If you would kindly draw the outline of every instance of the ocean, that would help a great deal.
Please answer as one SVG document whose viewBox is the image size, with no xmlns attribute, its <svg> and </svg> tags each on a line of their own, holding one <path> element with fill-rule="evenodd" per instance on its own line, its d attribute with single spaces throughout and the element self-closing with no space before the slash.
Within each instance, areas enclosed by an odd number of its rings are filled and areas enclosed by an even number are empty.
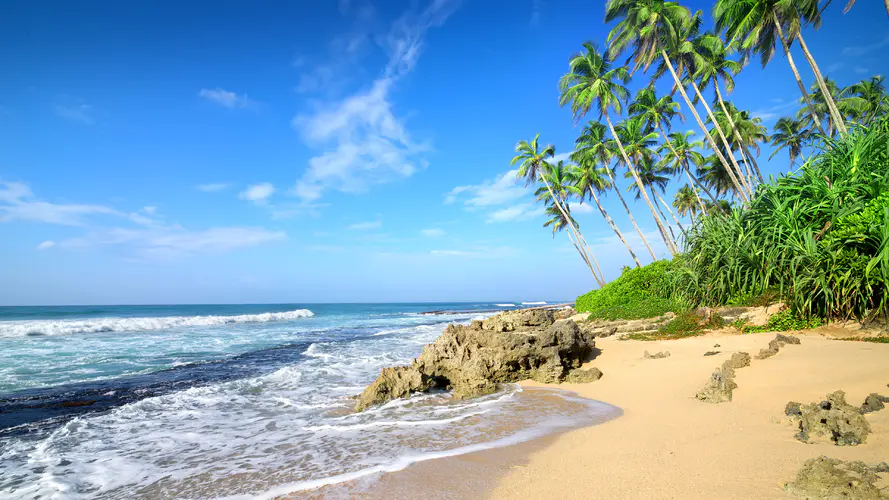
<svg viewBox="0 0 889 500">
<path fill-rule="evenodd" d="M 415 462 L 507 445 L 616 416 L 616 408 L 556 390 L 560 398 L 536 398 L 512 383 L 498 393 L 469 401 L 453 401 L 446 392 L 417 395 L 358 414 L 351 412 L 355 396 L 387 366 L 408 363 L 451 322 L 465 323 L 523 304 L 502 303 L 199 305 L 155 306 L 0 307 L 0 498 L 266 498 L 396 471 Z M 534 412 L 516 411 L 533 403 Z"/>
</svg>

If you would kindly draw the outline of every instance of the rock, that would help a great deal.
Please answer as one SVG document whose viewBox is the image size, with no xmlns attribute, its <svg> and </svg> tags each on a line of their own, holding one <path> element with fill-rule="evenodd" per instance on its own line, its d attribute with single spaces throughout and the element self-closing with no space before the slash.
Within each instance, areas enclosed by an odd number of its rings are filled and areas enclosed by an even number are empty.
<svg viewBox="0 0 889 500">
<path fill-rule="evenodd" d="M 860 413 L 864 414 L 881 410 L 885 408 L 885 404 L 883 403 L 889 402 L 889 397 L 883 396 L 876 393 L 871 393 L 865 400 L 860 409 Z"/>
<path fill-rule="evenodd" d="M 576 311 L 571 307 L 565 307 L 555 311 L 554 318 L 558 320 L 563 319 L 568 319 L 576 315 Z"/>
<path fill-rule="evenodd" d="M 889 499 L 889 492 L 881 491 L 876 484 L 880 478 L 872 468 L 859 461 L 847 462 L 822 456 L 808 460 L 798 473 L 795 481 L 785 484 L 785 490 L 800 497 L 808 499 L 833 500 L 878 500 Z"/>
<path fill-rule="evenodd" d="M 798 419 L 800 432 L 794 437 L 804 442 L 816 442 L 820 439 L 825 437 L 838 446 L 852 446 L 864 443 L 871 429 L 867 421 L 862 415 L 857 408 L 846 403 L 844 391 L 836 391 L 826 396 L 826 401 L 804 405 L 800 405 Z"/>
<path fill-rule="evenodd" d="M 721 345 L 717 343 L 716 345 L 715 343 L 713 347 L 716 348 L 720 348 L 721 346 Z"/>
<path fill-rule="evenodd" d="M 801 416 L 801 408 L 802 404 L 798 402 L 788 402 L 785 408 L 785 415 L 790 416 Z"/>
<path fill-rule="evenodd" d="M 544 383 L 564 382 L 590 355 L 596 343 L 571 320 L 554 321 L 552 310 L 523 311 L 505 312 L 481 322 L 474 321 L 469 326 L 449 325 L 435 342 L 426 346 L 421 355 L 408 366 L 383 369 L 377 380 L 362 392 L 355 407 L 357 411 L 397 398 L 409 396 L 412 392 L 424 392 L 433 389 L 452 389 L 454 399 L 465 399 L 495 392 L 499 384 L 531 378 Z M 601 372 L 588 371 L 572 375 L 574 380 L 592 381 L 601 376 Z"/>
<path fill-rule="evenodd" d="M 704 356 L 713 356 L 721 353 L 721 351 L 708 351 L 704 353 Z"/>
<path fill-rule="evenodd" d="M 670 356 L 670 352 L 668 351 L 658 352 L 652 355 L 647 350 L 645 351 L 644 352 L 644 358 L 647 359 L 659 359 L 666 358 Z"/>
<path fill-rule="evenodd" d="M 750 362 L 750 354 L 743 352 L 733 353 L 731 358 L 725 361 L 718 369 L 714 371 L 704 388 L 696 394 L 696 398 L 700 400 L 712 403 L 716 403 L 731 402 L 733 390 L 738 387 L 734 381 L 735 369 L 749 366 Z"/>
<path fill-rule="evenodd" d="M 790 336 L 786 336 L 778 333 L 773 341 L 770 341 L 767 349 L 762 349 L 756 356 L 757 359 L 766 359 L 778 353 L 779 349 L 788 344 L 792 344 L 799 345 L 801 342 L 798 337 Z"/>
<path fill-rule="evenodd" d="M 600 379 L 604 374 L 597 368 L 591 368 L 587 370 L 575 369 L 570 371 L 564 381 L 568 383 L 586 383 L 593 382 Z"/>
</svg>

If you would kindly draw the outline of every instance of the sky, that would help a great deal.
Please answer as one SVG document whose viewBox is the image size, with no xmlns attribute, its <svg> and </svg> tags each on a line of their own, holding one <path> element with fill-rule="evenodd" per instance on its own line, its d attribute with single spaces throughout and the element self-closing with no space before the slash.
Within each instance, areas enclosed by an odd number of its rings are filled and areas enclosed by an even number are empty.
<svg viewBox="0 0 889 500">
<path fill-rule="evenodd" d="M 538 134 L 561 155 L 570 153 L 581 126 L 558 103 L 558 79 L 567 70 L 567 61 L 587 39 L 603 44 L 608 33 L 602 3 L 561 0 L 303 1 L 235 2 L 110 1 L 5 2 L 0 8 L 0 247 L 0 305 L 570 300 L 594 287 L 594 280 L 564 234 L 543 227 L 542 209 L 509 165 L 516 142 Z M 841 1 L 829 7 L 821 28 L 803 33 L 823 72 L 843 86 L 889 69 L 889 21 L 881 2 L 859 2 L 844 16 Z M 780 52 L 764 70 L 756 60 L 740 73 L 730 100 L 771 126 L 778 117 L 795 113 L 799 94 L 784 56 Z M 608 280 L 632 263 L 624 247 L 595 210 L 585 203 L 571 207 Z M 614 194 L 603 203 L 645 263 L 645 251 Z M 668 256 L 645 206 L 635 201 L 631 208 L 659 257 Z M 769 146 L 758 159 L 768 175 L 788 169 L 785 151 L 768 162 Z M 793 55 L 808 85 L 814 79 L 797 47 Z M 688 1 L 684 5 L 709 12 L 712 2 Z M 630 86 L 634 91 L 649 81 L 639 72 Z M 681 183 L 676 181 L 663 197 L 669 201 Z M 673 129 L 694 130 L 691 119 Z"/>
</svg>

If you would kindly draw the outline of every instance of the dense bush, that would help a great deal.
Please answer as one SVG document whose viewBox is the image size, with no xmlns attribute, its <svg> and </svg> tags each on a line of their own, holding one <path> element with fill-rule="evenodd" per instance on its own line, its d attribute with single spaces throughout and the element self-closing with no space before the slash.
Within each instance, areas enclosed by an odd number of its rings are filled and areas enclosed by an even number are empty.
<svg viewBox="0 0 889 500">
<path fill-rule="evenodd" d="M 828 139 L 821 147 L 821 152 L 813 157 L 794 175 L 781 177 L 759 187 L 748 208 L 735 208 L 729 215 L 713 214 L 701 218 L 689 232 L 685 254 L 678 259 L 670 280 L 677 298 L 691 304 L 712 306 L 725 304 L 737 297 L 757 295 L 775 288 L 791 307 L 795 317 L 867 317 L 888 315 L 886 284 L 889 280 L 889 119 L 883 119 L 869 128 L 860 126 L 837 140 Z"/>
<path fill-rule="evenodd" d="M 795 315 L 792 311 L 788 309 L 772 315 L 764 326 L 746 325 L 745 324 L 735 325 L 744 333 L 755 333 L 777 331 L 801 330 L 814 328 L 821 326 L 822 322 L 818 317 L 802 318 Z"/>
<path fill-rule="evenodd" d="M 667 275 L 673 265 L 671 261 L 660 260 L 641 268 L 626 268 L 619 277 L 598 290 L 594 290 L 577 298 L 574 308 L 579 312 L 589 312 L 591 318 L 598 318 L 610 320 L 619 319 L 638 319 L 658 316 L 676 309 L 676 303 L 671 299 Z"/>
</svg>

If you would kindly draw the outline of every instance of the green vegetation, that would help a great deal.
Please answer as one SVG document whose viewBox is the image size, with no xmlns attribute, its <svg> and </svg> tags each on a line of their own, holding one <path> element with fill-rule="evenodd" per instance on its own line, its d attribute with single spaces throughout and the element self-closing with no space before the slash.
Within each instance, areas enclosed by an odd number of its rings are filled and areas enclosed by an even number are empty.
<svg viewBox="0 0 889 500">
<path fill-rule="evenodd" d="M 817 318 L 810 318 L 806 319 L 797 317 L 792 311 L 788 309 L 777 313 L 771 316 L 766 325 L 762 326 L 747 325 L 743 322 L 738 322 L 732 323 L 743 333 L 756 333 L 778 331 L 776 332 L 795 330 L 801 330 L 815 328 L 822 325 L 822 321 Z"/>
<path fill-rule="evenodd" d="M 867 342 L 878 343 L 885 343 L 889 344 L 889 337 L 848 337 L 846 338 L 841 338 L 836 340 L 851 341 Z"/>
<path fill-rule="evenodd" d="M 672 266 L 672 261 L 658 261 L 641 268 L 625 268 L 621 276 L 598 290 L 594 290 L 577 298 L 575 305 L 576 312 L 590 312 L 590 318 L 597 318 L 609 320 L 622 319 L 628 320 L 654 317 L 677 309 L 677 305 L 670 297 L 668 282 L 668 273 Z"/>
</svg>

